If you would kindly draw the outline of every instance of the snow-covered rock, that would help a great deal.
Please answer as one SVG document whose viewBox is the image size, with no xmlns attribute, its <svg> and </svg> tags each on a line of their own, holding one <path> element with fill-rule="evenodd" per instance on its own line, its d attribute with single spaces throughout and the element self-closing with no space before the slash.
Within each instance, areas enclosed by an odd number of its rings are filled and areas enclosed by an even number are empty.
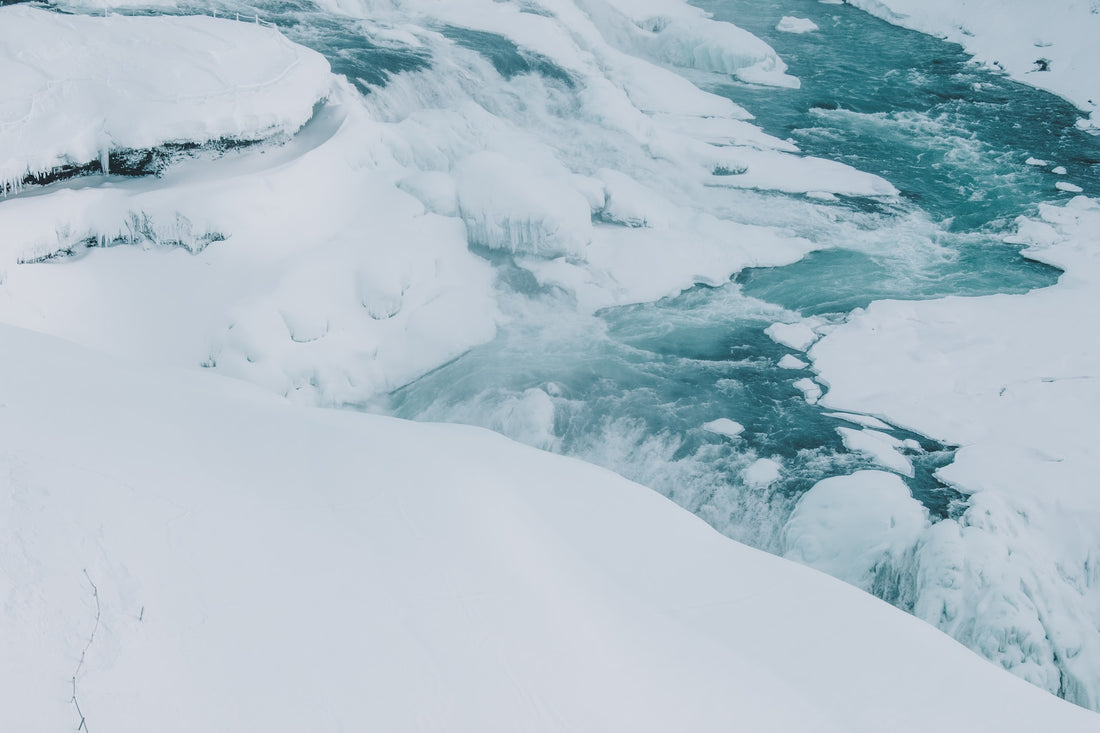
<svg viewBox="0 0 1100 733">
<path fill-rule="evenodd" d="M 60 15 L 36 8 L 19 6 L 0 9 L 0 61 L 5 80 L 0 89 L 0 192 L 17 190 L 27 178 L 49 174 L 56 169 L 96 163 L 108 168 L 110 153 L 122 150 L 145 150 L 168 144 L 202 144 L 222 140 L 254 140 L 295 133 L 310 117 L 317 102 L 327 95 L 331 82 L 328 63 L 320 54 L 291 43 L 276 31 L 257 24 L 231 23 L 202 16 L 178 18 L 169 24 L 153 17 Z"/>
</svg>

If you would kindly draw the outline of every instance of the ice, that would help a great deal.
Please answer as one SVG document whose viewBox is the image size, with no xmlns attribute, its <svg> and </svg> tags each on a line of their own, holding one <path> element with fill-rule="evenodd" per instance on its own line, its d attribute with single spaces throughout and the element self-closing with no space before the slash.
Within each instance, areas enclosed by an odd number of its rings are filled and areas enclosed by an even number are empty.
<svg viewBox="0 0 1100 733">
<path fill-rule="evenodd" d="M 857 430 L 838 426 L 837 431 L 841 436 L 846 449 L 864 454 L 877 464 L 908 477 L 913 477 L 914 469 L 911 461 L 897 449 L 902 446 L 901 441 L 879 431 L 869 429 Z"/>
<path fill-rule="evenodd" d="M 897 475 L 879 471 L 860 471 L 848 476 L 838 476 L 822 480 L 801 497 L 785 528 L 786 557 L 819 569 L 868 590 L 908 563 L 907 556 L 929 525 L 927 510 L 913 498 L 907 486 Z"/>
<path fill-rule="evenodd" d="M 806 322 L 797 322 L 795 323 L 775 323 L 765 329 L 765 333 L 774 341 L 797 351 L 805 351 L 817 340 L 818 335 L 810 324 Z"/>
<path fill-rule="evenodd" d="M 1063 181 L 1059 181 L 1055 183 L 1055 189 L 1065 192 L 1077 194 L 1081 193 L 1084 190 L 1078 185 Z"/>
<path fill-rule="evenodd" d="M 766 458 L 760 458 L 753 462 L 743 471 L 741 476 L 746 485 L 755 488 L 765 488 L 779 479 L 782 471 L 782 464 L 777 460 Z"/>
<path fill-rule="evenodd" d="M 825 413 L 825 416 L 836 418 L 877 430 L 891 430 L 890 426 L 878 419 L 872 416 L 838 412 Z"/>
<path fill-rule="evenodd" d="M 107 151 L 153 148 L 166 143 L 204 143 L 225 139 L 251 140 L 295 133 L 312 115 L 315 104 L 327 94 L 331 81 L 327 62 L 319 54 L 293 44 L 273 30 L 256 24 L 234 24 L 202 16 L 181 18 L 169 26 L 155 18 L 68 16 L 61 22 L 55 13 L 27 6 L 6 7 L 0 30 L 0 63 L 4 68 L 5 82 L 0 95 L 0 192 L 20 187 L 28 177 L 50 173 L 56 169 L 101 161 L 105 172 Z"/>
<path fill-rule="evenodd" d="M 1062 176 L 1067 174 L 1067 169 L 1063 166 L 1057 166 L 1052 168 L 1050 172 L 1056 175 Z"/>
<path fill-rule="evenodd" d="M 721 418 L 705 423 L 702 427 L 707 431 L 730 438 L 735 438 L 741 434 L 745 429 L 743 425 L 728 418 Z"/>
<path fill-rule="evenodd" d="M 1100 14 L 1093 0 L 1066 0 L 1054 6 L 1029 0 L 973 0 L 964 4 L 948 0 L 849 0 L 851 4 L 893 23 L 936 35 L 960 44 L 979 61 L 1006 71 L 1017 80 L 1055 93 L 1069 100 L 1089 115 L 1087 123 L 1094 127 L 1100 124 L 1097 105 L 1100 100 L 1100 84 L 1092 70 L 1100 66 L 1100 44 L 1095 43 L 1100 34 Z M 1047 61 L 1042 66 L 1036 62 L 1041 58 Z"/>
<path fill-rule="evenodd" d="M 1043 167 L 1050 165 L 1049 161 L 1039 159 L 1032 157 L 1026 158 L 1025 164 L 1030 166 Z"/>
<path fill-rule="evenodd" d="M 787 354 L 782 357 L 778 363 L 779 368 L 796 370 L 805 369 L 808 365 L 807 363 L 790 354 Z"/>
<path fill-rule="evenodd" d="M 745 82 L 792 88 L 799 87 L 799 81 L 786 73 L 786 65 L 769 45 L 746 31 L 731 24 L 712 22 L 700 11 L 676 0 L 638 3 L 627 0 L 609 0 L 609 4 L 633 19 L 646 34 L 635 42 L 665 61 L 680 66 L 728 74 Z"/>
<path fill-rule="evenodd" d="M 822 395 L 822 390 L 820 385 L 812 379 L 807 377 L 794 381 L 793 386 L 801 391 L 805 400 L 811 404 L 816 404 Z"/>
<path fill-rule="evenodd" d="M 591 211 L 587 199 L 571 186 L 566 171 L 562 170 L 560 176 L 548 176 L 497 153 L 485 152 L 472 155 L 459 162 L 455 170 L 458 211 L 466 226 L 468 239 L 471 245 L 551 258 L 565 255 L 582 258 L 591 239 Z"/>
<path fill-rule="evenodd" d="M 936 524 L 916 542 L 909 589 L 915 613 L 1019 675 L 1091 708 L 1100 703 L 1100 603 L 1100 584 L 1093 569 L 1100 548 L 1095 531 L 1100 515 L 1094 483 L 1100 471 L 1095 405 L 1100 404 L 1100 347 L 1082 331 L 1081 318 L 1100 311 L 1100 266 L 1096 236 L 1100 229 L 1100 202 L 1078 196 L 1064 206 L 1041 205 L 1039 218 L 1018 220 L 1018 240 L 1031 245 L 1027 255 L 1066 269 L 1057 285 L 1024 295 L 954 298 L 923 302 L 880 301 L 852 317 L 814 346 L 809 355 L 830 389 L 823 400 L 828 406 L 873 413 L 937 439 L 960 446 L 953 463 L 937 471 L 940 478 L 969 497 L 962 516 Z"/>
<path fill-rule="evenodd" d="M 783 16 L 775 28 L 782 32 L 799 34 L 812 32 L 820 29 L 812 20 L 790 16 Z"/>
</svg>

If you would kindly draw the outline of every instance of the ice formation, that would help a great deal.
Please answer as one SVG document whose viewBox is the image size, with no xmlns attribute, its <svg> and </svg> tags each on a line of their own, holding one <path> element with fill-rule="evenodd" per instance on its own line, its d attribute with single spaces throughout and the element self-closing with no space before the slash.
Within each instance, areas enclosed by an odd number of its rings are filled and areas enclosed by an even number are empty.
<svg viewBox="0 0 1100 733">
<path fill-rule="evenodd" d="M 311 116 L 314 107 L 330 87 L 329 65 L 320 54 L 290 43 L 276 31 L 256 24 L 235 27 L 201 16 L 180 19 L 169 27 L 157 18 L 64 16 L 29 6 L 5 8 L 0 31 L 0 63 L 5 71 L 0 96 L 0 193 L 18 189 L 28 178 L 48 175 L 59 169 L 104 161 L 112 151 L 150 149 L 168 143 L 206 143 L 225 139 L 252 140 L 295 133 Z"/>
<path fill-rule="evenodd" d="M 1028 255 L 1067 270 L 1057 285 L 1025 295 L 958 298 L 921 302 L 879 301 L 854 316 L 811 348 L 814 366 L 831 387 L 822 401 L 829 406 L 882 415 L 927 435 L 961 446 L 953 463 L 939 471 L 941 477 L 968 497 L 963 515 L 939 522 L 912 540 L 901 593 L 910 595 L 913 612 L 1022 677 L 1089 708 L 1100 704 L 1100 604 L 1100 580 L 1095 567 L 1100 548 L 1095 529 L 1100 523 L 1095 477 L 1100 474 L 1100 453 L 1096 451 L 1095 406 L 1100 404 L 1100 346 L 1080 324 L 1079 315 L 1100 312 L 1099 202 L 1079 196 L 1063 207 L 1043 204 L 1040 218 L 1020 220 L 1018 239 L 1031 245 Z"/>
</svg>

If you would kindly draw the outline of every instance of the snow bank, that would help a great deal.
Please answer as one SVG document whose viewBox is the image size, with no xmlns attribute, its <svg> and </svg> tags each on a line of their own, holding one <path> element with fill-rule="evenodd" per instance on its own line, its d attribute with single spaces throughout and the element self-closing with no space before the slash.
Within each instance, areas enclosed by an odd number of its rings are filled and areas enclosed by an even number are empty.
<svg viewBox="0 0 1100 733">
<path fill-rule="evenodd" d="M 1088 326 L 1091 314 L 1100 313 L 1100 203 L 1080 196 L 1063 207 L 1043 205 L 1040 219 L 1019 221 L 1019 240 L 1031 245 L 1028 255 L 1067 270 L 1056 286 L 1026 294 L 913 302 L 882 301 L 856 313 L 814 346 L 809 354 L 829 389 L 823 401 L 828 406 L 875 414 L 940 440 L 961 446 L 953 463 L 938 472 L 940 477 L 969 497 L 963 516 L 938 523 L 913 542 L 914 612 L 1015 673 L 1087 707 L 1100 706 L 1100 578 L 1095 569 L 1100 550 L 1100 499 L 1095 486 L 1100 470 L 1100 436 L 1095 413 L 1100 401 L 1100 346 Z"/>
<path fill-rule="evenodd" d="M 950 0 L 848 0 L 852 4 L 890 22 L 944 38 L 960 44 L 980 62 L 1003 69 L 1018 81 L 1059 94 L 1087 112 L 1092 126 L 1100 126 L 1100 83 L 1094 70 L 1100 67 L 1100 10 L 1094 0 L 1063 0 L 1055 4 L 1021 0 L 969 0 L 965 2 Z"/>
<path fill-rule="evenodd" d="M 786 557 L 818 569 L 860 587 L 872 588 L 878 575 L 895 572 L 929 523 L 927 510 L 913 498 L 906 484 L 896 475 L 878 471 L 860 471 L 848 476 L 837 476 L 820 481 L 800 498 L 785 528 Z"/>
<path fill-rule="evenodd" d="M 47 174 L 56 169 L 104 161 L 110 151 L 148 149 L 168 143 L 206 143 L 223 139 L 252 140 L 294 133 L 310 118 L 315 104 L 328 93 L 331 78 L 327 62 L 321 55 L 291 43 L 275 31 L 258 25 L 220 21 L 201 16 L 178 18 L 169 24 L 157 18 L 64 16 L 24 5 L 0 9 L 0 63 L 4 70 L 4 83 L 0 91 L 0 192 L 18 188 L 27 177 Z"/>
<path fill-rule="evenodd" d="M 60 341 L 0 326 L 0 351 L 20 357 L 0 361 L 0 624 L 0 682 L 6 691 L 4 719 L 15 730 L 77 728 L 171 733 L 244 726 L 273 732 L 330 729 L 485 731 L 654 730 L 881 731 L 884 719 L 897 731 L 1050 729 L 1071 733 L 1096 730 L 1098 716 L 1051 697 L 989 665 L 927 625 L 828 576 L 736 544 L 648 489 L 582 463 L 541 453 L 480 430 L 294 407 L 236 382 L 128 367 Z"/>
</svg>

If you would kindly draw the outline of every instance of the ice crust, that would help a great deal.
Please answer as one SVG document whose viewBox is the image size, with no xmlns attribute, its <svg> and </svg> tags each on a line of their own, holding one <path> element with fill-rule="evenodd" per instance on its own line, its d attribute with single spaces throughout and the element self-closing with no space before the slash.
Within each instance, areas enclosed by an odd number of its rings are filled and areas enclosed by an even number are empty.
<svg viewBox="0 0 1100 733">
<path fill-rule="evenodd" d="M 1066 98 L 1088 114 L 1088 125 L 1100 127 L 1100 85 L 1094 70 L 1100 66 L 1100 14 L 1094 0 L 1063 0 L 1055 4 L 1021 0 L 969 0 L 963 3 L 952 0 L 847 0 L 851 4 L 893 23 L 945 38 L 961 45 L 980 62 L 1002 69 L 1020 81 L 1052 92 Z"/>
<path fill-rule="evenodd" d="M 1100 505 L 1094 479 L 1100 472 L 1099 440 L 1095 412 L 1100 402 L 1100 345 L 1079 319 L 1100 312 L 1100 202 L 1079 196 L 1063 206 L 1042 205 L 1040 217 L 1018 221 L 1018 240 L 1030 245 L 1027 255 L 1067 270 L 1056 286 L 1026 294 L 914 302 L 880 301 L 857 313 L 811 348 L 812 363 L 830 387 L 822 402 L 831 407 L 877 414 L 934 438 L 961 446 L 953 463 L 939 471 L 939 477 L 969 497 L 964 514 L 940 522 L 913 538 L 898 593 L 909 598 L 914 612 L 1016 674 L 1082 705 L 1096 708 L 1100 700 L 1100 585 L 1095 563 L 1100 551 Z"/>
<path fill-rule="evenodd" d="M 295 133 L 310 117 L 315 104 L 327 94 L 331 78 L 327 61 L 319 54 L 292 43 L 273 30 L 254 24 L 231 25 L 201 16 L 181 18 L 168 25 L 156 18 L 65 16 L 26 6 L 3 7 L 0 25 L 0 60 L 5 80 L 0 89 L 0 192 L 19 188 L 28 176 L 47 174 L 59 168 L 97 162 L 109 151 L 150 149 L 166 143 L 206 143 L 223 139 L 252 140 Z"/>
</svg>

